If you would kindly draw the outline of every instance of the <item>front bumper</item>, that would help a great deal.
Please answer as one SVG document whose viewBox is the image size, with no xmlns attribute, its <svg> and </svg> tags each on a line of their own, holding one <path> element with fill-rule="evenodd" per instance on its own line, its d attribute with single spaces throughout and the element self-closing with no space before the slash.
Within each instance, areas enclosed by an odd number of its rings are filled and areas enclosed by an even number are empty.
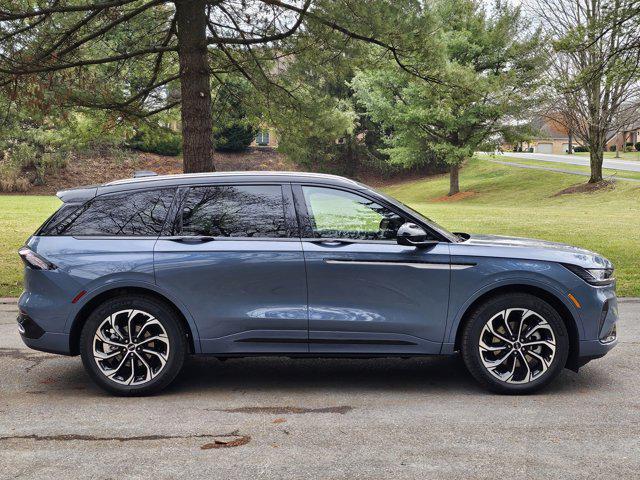
<svg viewBox="0 0 640 480">
<path fill-rule="evenodd" d="M 585 300 L 580 313 L 582 319 L 585 337 L 580 340 L 578 346 L 578 351 L 568 366 L 575 370 L 593 360 L 602 357 L 618 344 L 618 337 L 617 324 L 619 316 L 617 298 L 615 292 L 615 285 L 604 287 L 590 287 L 590 295 L 582 295 Z"/>
</svg>

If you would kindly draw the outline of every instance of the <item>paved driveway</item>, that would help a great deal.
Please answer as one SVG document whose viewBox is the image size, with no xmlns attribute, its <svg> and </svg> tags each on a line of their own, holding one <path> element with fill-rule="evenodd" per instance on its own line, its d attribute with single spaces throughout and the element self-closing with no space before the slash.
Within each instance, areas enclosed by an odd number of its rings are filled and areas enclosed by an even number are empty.
<svg viewBox="0 0 640 480">
<path fill-rule="evenodd" d="M 519 158 L 545 161 L 564 164 L 585 166 L 590 167 L 590 162 L 589 157 L 585 157 L 577 155 L 558 155 L 535 153 L 506 152 L 504 155 L 506 157 Z M 609 159 L 604 159 L 603 164 L 603 168 L 614 169 L 624 171 L 629 171 L 640 172 L 640 162 L 636 161 Z M 496 159 L 502 158 L 502 155 L 497 155 Z"/>
<path fill-rule="evenodd" d="M 579 374 L 567 371 L 546 391 L 540 395 L 516 397 L 491 395 L 477 388 L 457 358 L 361 360 L 297 360 L 257 358 L 220 362 L 214 359 L 193 359 L 177 382 L 167 393 L 152 398 L 122 399 L 107 396 L 91 384 L 78 359 L 38 353 L 24 349 L 16 332 L 14 306 L 0 305 L 0 478 L 76 478 L 109 479 L 139 478 L 366 479 L 414 478 L 419 479 L 559 479 L 640 478 L 640 303 L 629 303 L 620 305 L 622 342 L 610 355 L 585 367 Z"/>
</svg>

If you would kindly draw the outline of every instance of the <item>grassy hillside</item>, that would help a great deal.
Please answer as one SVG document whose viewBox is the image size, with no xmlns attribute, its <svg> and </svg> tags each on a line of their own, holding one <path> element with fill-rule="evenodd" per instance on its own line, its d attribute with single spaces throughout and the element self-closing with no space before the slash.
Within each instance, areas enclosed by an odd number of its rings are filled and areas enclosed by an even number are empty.
<svg viewBox="0 0 640 480">
<path fill-rule="evenodd" d="M 448 189 L 448 176 L 443 176 L 397 184 L 383 189 L 451 230 L 460 231 L 535 237 L 578 245 L 598 252 L 608 257 L 616 264 L 619 294 L 623 296 L 640 296 L 640 185 L 630 182 L 618 182 L 613 190 L 555 196 L 560 191 L 585 180 L 577 176 L 510 167 L 473 159 L 461 172 L 461 185 L 465 193 L 454 199 L 444 197 Z M 22 265 L 15 251 L 24 241 L 60 204 L 55 197 L 33 196 L 0 196 L 0 296 L 16 296 L 21 290 Z"/>
<path fill-rule="evenodd" d="M 448 180 L 446 176 L 396 185 L 383 189 L 389 194 L 398 198 L 449 229 L 459 231 L 534 237 L 577 245 L 603 254 L 615 263 L 618 277 L 618 293 L 622 296 L 640 296 L 640 185 L 630 182 L 617 182 L 614 190 L 554 196 L 557 192 L 585 180 L 576 176 L 504 166 L 474 159 L 461 171 L 461 189 L 474 193 L 459 200 L 441 201 L 448 190 Z"/>
</svg>

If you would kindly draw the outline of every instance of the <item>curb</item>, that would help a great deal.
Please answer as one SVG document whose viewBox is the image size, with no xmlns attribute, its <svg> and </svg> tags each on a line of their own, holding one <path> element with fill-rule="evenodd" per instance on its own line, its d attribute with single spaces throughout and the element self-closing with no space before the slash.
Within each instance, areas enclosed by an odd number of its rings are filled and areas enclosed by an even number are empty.
<svg viewBox="0 0 640 480">
<path fill-rule="evenodd" d="M 18 298 L 8 297 L 0 297 L 0 305 L 9 304 L 17 304 L 18 300 Z"/>
</svg>

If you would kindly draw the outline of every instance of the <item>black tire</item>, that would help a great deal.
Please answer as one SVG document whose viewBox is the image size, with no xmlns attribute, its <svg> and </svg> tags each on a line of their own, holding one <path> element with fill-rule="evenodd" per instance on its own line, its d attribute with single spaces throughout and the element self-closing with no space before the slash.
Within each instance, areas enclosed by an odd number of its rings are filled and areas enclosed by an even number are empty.
<svg viewBox="0 0 640 480">
<path fill-rule="evenodd" d="M 532 393 L 541 389 L 547 385 L 555 378 L 565 366 L 569 352 L 569 340 L 566 327 L 560 315 L 549 303 L 533 295 L 521 293 L 512 293 L 494 297 L 488 300 L 475 309 L 464 326 L 461 339 L 461 352 L 465 365 L 474 378 L 483 386 L 492 391 L 503 394 L 523 394 Z M 480 337 L 487 322 L 495 315 L 510 308 L 532 310 L 546 320 L 555 337 L 555 354 L 546 371 L 541 371 L 540 375 L 525 383 L 511 383 L 502 380 L 493 375 L 483 362 L 479 346 Z M 507 347 L 513 356 L 518 359 L 517 369 L 521 368 L 526 376 L 526 370 L 531 371 L 523 362 L 527 358 L 514 350 L 521 347 L 511 345 Z M 502 356 L 502 351 L 494 355 Z M 506 356 L 508 350 L 504 350 Z M 507 345 L 506 341 L 501 343 Z M 534 360 L 534 365 L 538 362 Z"/>
<path fill-rule="evenodd" d="M 93 381 L 104 390 L 117 396 L 143 396 L 157 393 L 169 385 L 179 373 L 183 365 L 188 351 L 187 338 L 182 324 L 174 311 L 167 304 L 152 297 L 138 294 L 126 294 L 108 300 L 98 306 L 89 316 L 83 327 L 80 338 L 80 351 L 83 364 Z M 153 316 L 161 325 L 165 332 L 168 341 L 166 363 L 157 370 L 156 376 L 145 382 L 137 385 L 124 385 L 107 377 L 98 365 L 94 357 L 94 338 L 100 325 L 113 314 L 128 309 L 140 310 Z M 129 352 L 125 347 L 122 359 L 127 355 L 134 357 L 135 352 Z M 139 367 L 144 367 L 137 358 Z M 120 357 L 115 357 L 118 362 Z M 144 351 L 139 354 L 144 355 Z"/>
</svg>

